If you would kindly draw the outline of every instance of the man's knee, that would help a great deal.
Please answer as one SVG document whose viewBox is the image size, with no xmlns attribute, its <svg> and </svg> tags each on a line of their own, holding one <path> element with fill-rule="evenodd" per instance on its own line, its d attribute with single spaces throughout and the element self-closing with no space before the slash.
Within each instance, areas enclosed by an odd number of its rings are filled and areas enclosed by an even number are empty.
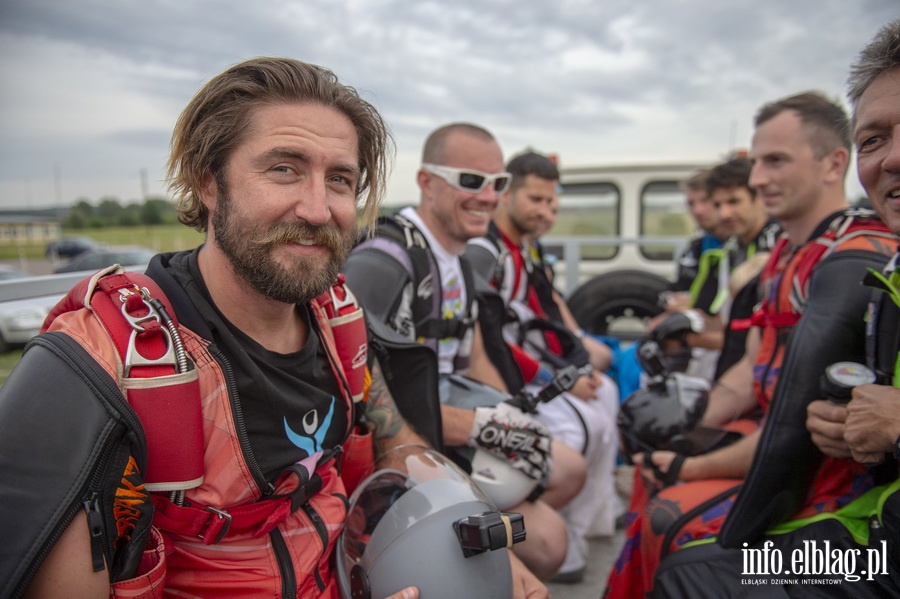
<svg viewBox="0 0 900 599">
<path fill-rule="evenodd" d="M 551 447 L 551 453 L 553 460 L 553 465 L 546 498 L 547 502 L 554 507 L 558 508 L 563 506 L 581 491 L 586 481 L 587 475 L 587 463 L 581 454 L 561 441 L 553 440 Z"/>
<path fill-rule="evenodd" d="M 526 566 L 541 580 L 548 580 L 554 576 L 564 562 L 568 546 L 568 536 L 565 523 L 559 514 L 551 507 L 542 501 L 524 502 L 510 510 L 521 513 L 525 516 L 527 538 L 525 542 L 516 544 L 513 550 Z"/>
</svg>

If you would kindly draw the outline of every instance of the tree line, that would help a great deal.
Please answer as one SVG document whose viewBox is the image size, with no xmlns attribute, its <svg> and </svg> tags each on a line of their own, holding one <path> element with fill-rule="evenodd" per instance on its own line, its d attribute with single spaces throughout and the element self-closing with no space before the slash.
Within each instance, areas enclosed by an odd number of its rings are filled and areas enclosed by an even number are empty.
<svg viewBox="0 0 900 599">
<path fill-rule="evenodd" d="M 62 227 L 75 230 L 109 227 L 132 227 L 154 225 L 174 224 L 178 222 L 173 203 L 161 197 L 149 197 L 142 203 L 131 203 L 124 205 L 116 198 L 107 197 L 100 199 L 95 205 L 86 199 L 79 199 L 68 211 L 61 221 Z"/>
</svg>

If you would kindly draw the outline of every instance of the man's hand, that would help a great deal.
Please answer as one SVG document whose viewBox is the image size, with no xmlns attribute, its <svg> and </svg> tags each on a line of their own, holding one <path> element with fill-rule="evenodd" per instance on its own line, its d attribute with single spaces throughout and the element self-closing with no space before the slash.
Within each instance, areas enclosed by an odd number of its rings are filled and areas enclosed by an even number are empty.
<svg viewBox="0 0 900 599">
<path fill-rule="evenodd" d="M 836 458 L 851 458 L 851 452 L 844 438 L 845 423 L 847 416 L 847 405 L 839 404 L 829 400 L 817 400 L 810 403 L 807 407 L 807 416 L 806 425 L 813 442 L 825 455 Z"/>
<path fill-rule="evenodd" d="M 570 390 L 570 394 L 584 401 L 592 401 L 597 399 L 597 390 L 602 384 L 602 379 L 599 372 L 595 370 L 589 374 L 581 376 Z"/>
<path fill-rule="evenodd" d="M 494 407 L 483 407 L 474 409 L 475 415 L 468 442 L 469 446 L 483 449 L 500 458 L 506 460 L 513 466 L 535 480 L 540 480 L 549 474 L 551 437 L 549 431 L 540 423 L 508 403 L 503 402 Z"/>
<path fill-rule="evenodd" d="M 540 581 L 519 559 L 512 551 L 509 551 L 510 563 L 512 574 L 513 592 L 512 599 L 550 599 L 550 595 L 549 591 Z"/>
<path fill-rule="evenodd" d="M 676 452 L 659 450 L 649 453 L 652 463 L 646 463 L 646 453 L 633 454 L 632 459 L 635 465 L 640 468 L 641 477 L 650 492 L 655 493 L 679 480 L 689 480 L 684 475 L 683 468 L 689 458 L 681 457 L 679 463 L 675 464 L 674 480 L 669 475 L 673 468 L 673 464 L 678 456 Z M 661 479 L 657 472 L 661 473 L 666 480 Z"/>
<path fill-rule="evenodd" d="M 667 312 L 672 312 L 685 311 L 691 308 L 691 298 L 689 293 L 685 292 L 671 292 L 666 295 L 664 303 L 662 307 Z"/>
<path fill-rule="evenodd" d="M 893 452 L 895 442 L 900 432 L 900 389 L 884 385 L 864 384 L 853 388 L 852 399 L 846 406 L 846 417 L 843 436 L 854 460 L 864 464 L 877 463 L 884 459 L 884 454 Z"/>
</svg>

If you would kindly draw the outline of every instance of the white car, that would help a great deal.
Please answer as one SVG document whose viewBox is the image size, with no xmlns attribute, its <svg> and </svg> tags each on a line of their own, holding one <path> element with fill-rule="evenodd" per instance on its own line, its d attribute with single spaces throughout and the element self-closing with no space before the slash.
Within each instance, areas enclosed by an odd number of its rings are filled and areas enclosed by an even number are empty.
<svg viewBox="0 0 900 599">
<path fill-rule="evenodd" d="M 43 295 L 7 301 L 0 301 L 0 353 L 4 353 L 13 347 L 20 347 L 38 333 L 46 316 L 50 309 L 62 296 L 58 292 L 45 293 L 40 287 L 35 290 Z M 13 267 L 0 264 L 0 285 L 7 289 L 19 288 L 23 285 L 30 285 L 28 274 Z"/>
<path fill-rule="evenodd" d="M 38 334 L 45 318 L 51 309 L 64 295 L 57 293 L 52 295 L 4 302 L 0 302 L 0 353 L 4 353 L 13 348 L 24 346 L 31 338 Z"/>
</svg>

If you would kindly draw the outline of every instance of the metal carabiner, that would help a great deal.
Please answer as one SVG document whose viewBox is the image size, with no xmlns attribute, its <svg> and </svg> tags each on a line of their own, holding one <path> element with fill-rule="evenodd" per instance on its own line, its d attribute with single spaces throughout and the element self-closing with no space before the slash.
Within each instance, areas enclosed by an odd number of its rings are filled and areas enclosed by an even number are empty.
<svg viewBox="0 0 900 599">
<path fill-rule="evenodd" d="M 328 290 L 334 307 L 334 317 L 340 316 L 340 310 L 347 306 L 356 306 L 357 302 L 356 298 L 349 288 L 346 285 L 342 287 L 346 297 L 339 299 L 335 293 L 335 288 L 333 287 Z"/>
<path fill-rule="evenodd" d="M 134 291 L 124 288 L 119 290 L 123 316 L 132 328 L 126 351 L 124 369 L 125 377 L 129 376 L 131 368 L 135 366 L 147 366 L 166 365 L 171 366 L 178 371 L 173 342 L 171 335 L 167 328 L 162 322 L 156 310 L 148 301 L 148 292 L 140 288 L 141 301 L 147 310 L 147 314 L 137 317 L 128 312 L 128 302 L 129 296 L 134 295 Z M 159 331 L 163 334 L 166 346 L 166 352 L 158 358 L 148 358 L 144 356 L 137 350 L 135 342 L 139 334 L 146 332 L 146 328 L 142 324 L 155 319 L 159 325 Z"/>
</svg>

